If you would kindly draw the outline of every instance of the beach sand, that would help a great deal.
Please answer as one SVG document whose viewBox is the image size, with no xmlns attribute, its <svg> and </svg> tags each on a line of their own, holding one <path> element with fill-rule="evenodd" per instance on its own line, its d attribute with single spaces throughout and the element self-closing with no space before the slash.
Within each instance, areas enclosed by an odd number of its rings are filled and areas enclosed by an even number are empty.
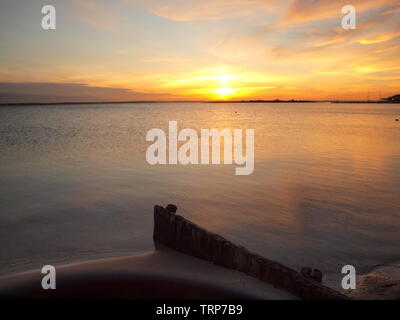
<svg viewBox="0 0 400 320">
<path fill-rule="evenodd" d="M 99 299 L 224 299 L 297 299 L 293 295 L 239 272 L 217 266 L 211 263 L 163 248 L 156 251 L 133 256 L 97 260 L 60 266 L 56 266 L 56 290 L 42 290 L 41 281 L 44 276 L 39 270 L 30 271 L 0 278 L 0 298 L 40 298 Z"/>
<path fill-rule="evenodd" d="M 358 276 L 355 290 L 348 290 L 344 291 L 345 294 L 354 299 L 363 300 L 400 300 L 400 263 L 398 262 L 387 265 L 379 266 L 367 274 Z"/>
</svg>

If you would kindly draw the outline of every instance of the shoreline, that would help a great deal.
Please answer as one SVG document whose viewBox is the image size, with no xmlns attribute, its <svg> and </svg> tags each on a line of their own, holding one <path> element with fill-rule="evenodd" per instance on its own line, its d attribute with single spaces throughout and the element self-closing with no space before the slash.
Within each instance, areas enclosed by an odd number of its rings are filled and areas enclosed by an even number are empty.
<svg viewBox="0 0 400 320">
<path fill-rule="evenodd" d="M 95 279 L 100 279 L 104 273 L 116 277 L 122 277 L 136 276 L 148 281 L 149 276 L 154 277 L 160 276 L 169 279 L 178 279 L 185 280 L 189 283 L 195 285 L 201 282 L 207 286 L 234 294 L 241 294 L 249 299 L 264 300 L 297 300 L 298 298 L 285 291 L 255 279 L 240 272 L 220 267 L 200 259 L 186 255 L 164 247 L 161 247 L 154 251 L 143 252 L 133 255 L 122 256 L 107 258 L 98 258 L 56 265 L 57 276 L 68 278 L 69 282 L 77 281 L 81 275 L 87 276 L 91 273 Z M 400 300 L 400 263 L 395 263 L 379 266 L 367 273 L 357 275 L 357 289 L 340 291 L 352 299 L 361 300 Z M 39 268 L 0 276 L 0 299 L 8 299 L 24 286 L 31 287 L 33 282 L 39 288 L 42 275 Z M 103 298 L 113 299 L 116 297 L 107 295 Z M 335 289 L 330 283 L 326 282 L 327 287 Z M 141 299 L 134 294 L 131 299 Z M 76 299 L 86 298 L 78 295 Z M 149 297 L 144 297 L 143 299 L 152 299 Z M 68 299 L 74 299 L 71 295 Z"/>
<path fill-rule="evenodd" d="M 37 269 L 0 277 L 0 299 L 53 299 L 144 299 L 148 300 L 159 299 L 239 299 L 262 300 L 323 299 L 375 299 L 396 300 L 400 299 L 400 263 L 394 262 L 386 266 L 378 266 L 367 274 L 357 276 L 357 289 L 344 291 L 337 287 L 341 281 L 338 274 L 335 283 L 325 278 L 320 270 L 302 266 L 300 273 L 280 263 L 261 256 L 233 243 L 218 235 L 210 232 L 177 214 L 177 207 L 171 204 L 165 208 L 158 206 L 154 206 L 154 230 L 153 237 L 156 250 L 132 255 L 61 264 L 56 267 L 57 292 L 53 293 L 49 290 L 42 290 L 41 286 L 43 275 L 41 270 Z"/>
</svg>

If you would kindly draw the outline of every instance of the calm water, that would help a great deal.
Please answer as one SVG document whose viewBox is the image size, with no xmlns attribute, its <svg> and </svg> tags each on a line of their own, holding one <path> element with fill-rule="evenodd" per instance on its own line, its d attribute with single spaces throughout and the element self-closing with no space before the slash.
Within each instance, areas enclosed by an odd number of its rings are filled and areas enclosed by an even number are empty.
<svg viewBox="0 0 400 320">
<path fill-rule="evenodd" d="M 173 103 L 169 104 L 144 104 L 0 107 L 0 244 L 0 275 L 52 264 L 137 253 L 152 250 L 153 205 L 173 203 L 178 205 L 180 213 L 203 226 L 268 257 L 297 268 L 306 265 L 318 267 L 332 279 L 338 276 L 343 264 L 353 264 L 359 273 L 366 273 L 376 266 L 400 261 L 400 122 L 394 122 L 400 115 L 400 105 L 348 104 L 228 104 Z M 147 131 L 153 127 L 167 130 L 168 120 L 178 120 L 178 128 L 255 128 L 255 172 L 249 176 L 234 176 L 234 165 L 149 166 L 145 159 Z"/>
</svg>

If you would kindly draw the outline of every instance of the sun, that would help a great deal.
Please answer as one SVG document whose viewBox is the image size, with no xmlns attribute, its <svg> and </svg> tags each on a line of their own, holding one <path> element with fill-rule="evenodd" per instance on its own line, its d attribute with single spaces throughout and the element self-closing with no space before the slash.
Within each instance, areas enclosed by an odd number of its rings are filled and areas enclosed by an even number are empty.
<svg viewBox="0 0 400 320">
<path fill-rule="evenodd" d="M 237 92 L 233 89 L 229 88 L 219 88 L 214 90 L 214 93 L 218 95 L 218 97 L 222 99 L 227 97 L 236 93 Z"/>
</svg>

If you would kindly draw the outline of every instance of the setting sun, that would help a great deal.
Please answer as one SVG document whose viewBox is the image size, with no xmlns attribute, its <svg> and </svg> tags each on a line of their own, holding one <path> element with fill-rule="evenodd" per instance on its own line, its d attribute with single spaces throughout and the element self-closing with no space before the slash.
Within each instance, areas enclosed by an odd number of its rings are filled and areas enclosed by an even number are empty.
<svg viewBox="0 0 400 320">
<path fill-rule="evenodd" d="M 220 89 L 215 89 L 214 92 L 215 93 L 220 97 L 218 98 L 222 98 L 222 99 L 232 95 L 235 94 L 236 91 L 234 89 L 228 88 L 218 88 Z"/>
</svg>

